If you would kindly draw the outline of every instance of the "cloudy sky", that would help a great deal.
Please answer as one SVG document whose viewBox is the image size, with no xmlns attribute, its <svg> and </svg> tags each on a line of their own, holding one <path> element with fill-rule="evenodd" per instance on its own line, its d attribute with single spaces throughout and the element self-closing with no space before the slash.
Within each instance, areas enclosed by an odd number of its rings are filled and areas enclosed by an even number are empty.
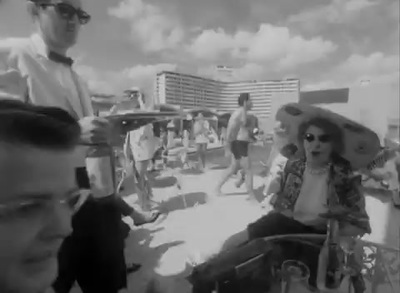
<svg viewBox="0 0 400 293">
<path fill-rule="evenodd" d="M 338 87 L 356 83 L 363 79 L 370 79 L 373 83 L 399 79 L 399 0 L 393 0 L 107 0 L 82 0 L 84 8 L 92 15 L 92 20 L 82 31 L 79 44 L 70 54 L 77 60 L 75 67 L 88 82 L 91 88 L 101 92 L 118 92 L 128 87 L 140 86 L 150 90 L 156 73 L 162 70 L 170 70 L 212 77 L 214 73 L 213 67 L 220 64 L 236 67 L 233 79 L 277 79 L 291 77 L 300 77 L 303 89 Z M 11 42 L 10 38 L 28 36 L 32 31 L 32 25 L 24 7 L 26 0 L 2 0 L 3 4 L 0 8 L 0 41 Z"/>
</svg>

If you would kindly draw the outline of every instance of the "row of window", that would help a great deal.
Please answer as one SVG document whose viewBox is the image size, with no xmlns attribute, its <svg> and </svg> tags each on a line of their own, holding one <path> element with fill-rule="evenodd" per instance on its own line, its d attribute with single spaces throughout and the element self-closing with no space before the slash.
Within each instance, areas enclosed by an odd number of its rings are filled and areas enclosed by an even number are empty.
<svg viewBox="0 0 400 293">
<path fill-rule="evenodd" d="M 198 95 L 199 96 L 205 96 L 223 98 L 237 98 L 240 92 L 234 92 L 230 93 L 226 92 L 215 92 L 204 90 L 193 89 L 187 88 L 174 88 L 170 87 L 165 89 L 166 94 L 185 95 L 194 96 Z M 284 89 L 279 90 L 271 91 L 251 91 L 249 92 L 252 98 L 256 98 L 260 97 L 263 98 L 267 96 L 269 97 L 277 93 L 298 93 L 295 91 Z M 157 93 L 161 94 L 162 90 Z"/>
<path fill-rule="evenodd" d="M 295 91 L 299 91 L 299 84 L 288 85 L 286 84 L 280 84 L 266 85 L 260 84 L 234 85 L 227 85 L 223 86 L 219 85 L 209 85 L 211 84 L 206 85 L 195 83 L 187 83 L 183 82 L 181 83 L 171 82 L 167 82 L 165 86 L 166 88 L 170 87 L 179 88 L 183 88 L 203 90 L 210 90 L 216 92 L 222 91 L 235 92 L 252 91 L 261 90 L 259 91 L 268 90 L 276 90 L 285 89 Z"/>
<path fill-rule="evenodd" d="M 297 79 L 287 80 L 258 80 L 246 81 L 230 82 L 226 82 L 210 79 L 199 77 L 183 75 L 169 74 L 166 74 L 157 76 L 157 80 L 170 80 L 176 82 L 181 82 L 194 83 L 198 84 L 200 83 L 204 84 L 227 85 L 236 85 L 241 86 L 239 85 L 256 84 L 298 84 L 301 82 Z"/>
<path fill-rule="evenodd" d="M 225 103 L 211 101 L 197 100 L 181 98 L 169 98 L 167 97 L 165 101 L 165 102 L 169 104 L 173 103 L 190 104 L 198 104 L 202 106 L 203 107 L 209 107 L 228 108 L 232 109 L 237 107 L 237 102 Z M 270 101 L 265 103 L 254 103 L 254 108 L 255 110 L 260 109 L 263 111 L 271 109 L 271 105 Z"/>
</svg>

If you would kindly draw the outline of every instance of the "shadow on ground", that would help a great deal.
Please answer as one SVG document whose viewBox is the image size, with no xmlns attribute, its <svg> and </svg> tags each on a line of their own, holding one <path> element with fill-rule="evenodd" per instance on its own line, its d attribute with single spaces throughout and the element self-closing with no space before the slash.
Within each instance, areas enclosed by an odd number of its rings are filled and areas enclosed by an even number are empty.
<svg viewBox="0 0 400 293">
<path fill-rule="evenodd" d="M 216 165 L 214 166 L 213 166 L 209 169 L 214 170 L 222 170 L 226 169 L 229 165 Z"/>
<path fill-rule="evenodd" d="M 180 174 L 185 175 L 199 175 L 204 174 L 204 172 L 198 169 L 182 169 L 180 172 Z"/>
<path fill-rule="evenodd" d="M 190 284 L 186 279 L 190 274 L 193 268 L 188 264 L 183 264 L 176 268 L 172 262 L 172 268 L 165 269 L 165 256 L 168 258 L 167 252 L 176 248 L 180 250 L 180 246 L 185 244 L 185 241 L 179 240 L 167 241 L 160 244 L 154 236 L 160 233 L 166 233 L 165 228 L 159 227 L 160 228 L 149 226 L 132 231 L 126 243 L 127 249 L 126 253 L 127 263 L 133 262 L 142 264 L 142 268 L 137 272 L 128 276 L 128 292 L 157 293 L 177 293 L 174 288 L 190 288 Z M 194 192 L 172 197 L 161 204 L 160 208 L 170 213 L 175 211 L 188 209 L 197 205 L 206 203 L 207 194 L 203 192 Z M 158 271 L 160 266 L 163 267 L 163 272 Z M 184 195 L 186 202 L 186 207 L 183 197 Z M 169 238 L 172 240 L 174 237 Z"/>
<path fill-rule="evenodd" d="M 264 185 L 261 185 L 261 186 L 254 190 L 254 193 L 258 202 L 262 202 L 264 199 L 263 191 L 264 189 Z"/>
<path fill-rule="evenodd" d="M 173 186 L 177 183 L 177 181 L 176 177 L 172 176 L 167 176 L 169 177 L 154 178 L 153 180 L 152 187 L 155 188 L 165 188 Z"/>
<path fill-rule="evenodd" d="M 166 212 L 170 213 L 174 211 L 180 210 L 184 210 L 184 209 L 193 207 L 197 205 L 201 205 L 206 203 L 207 198 L 207 194 L 203 192 L 191 192 L 193 193 L 188 193 L 179 195 L 172 197 L 165 201 L 161 203 L 160 208 L 160 210 Z M 185 205 L 186 202 L 186 207 Z"/>
<path fill-rule="evenodd" d="M 165 292 L 158 289 L 157 286 L 161 278 L 169 278 L 167 277 L 158 276 L 153 270 L 159 266 L 160 258 L 170 249 L 184 244 L 184 241 L 174 241 L 156 246 L 151 246 L 154 234 L 163 230 L 165 228 L 158 228 L 153 230 L 143 229 L 138 229 L 132 232 L 126 242 L 126 246 L 129 247 L 127 255 L 128 263 L 133 262 L 142 264 L 141 269 L 137 272 L 128 276 L 128 292 L 144 292 L 148 293 Z M 134 254 L 129 255 L 129 251 L 134 251 Z M 165 284 L 165 280 L 163 280 L 162 284 Z M 174 278 L 178 278 L 178 276 L 174 276 Z M 140 276 L 140 278 L 136 277 Z"/>
</svg>

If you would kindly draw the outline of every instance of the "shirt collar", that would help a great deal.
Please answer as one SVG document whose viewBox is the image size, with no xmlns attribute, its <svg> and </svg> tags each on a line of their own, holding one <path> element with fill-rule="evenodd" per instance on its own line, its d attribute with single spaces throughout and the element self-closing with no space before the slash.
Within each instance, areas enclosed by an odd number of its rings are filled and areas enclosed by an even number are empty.
<svg viewBox="0 0 400 293">
<path fill-rule="evenodd" d="M 49 59 L 54 61 L 53 59 L 49 57 L 49 55 L 50 51 L 49 51 L 48 47 L 42 37 L 37 33 L 36 33 L 32 35 L 31 36 L 30 38 L 36 53 L 38 55 L 43 58 Z M 73 63 L 73 60 L 66 56 L 63 56 L 59 58 L 65 57 L 65 59 L 70 59 Z M 71 66 L 73 64 L 68 64 L 68 66 Z M 63 62 L 58 62 L 61 63 L 65 63 Z"/>
</svg>

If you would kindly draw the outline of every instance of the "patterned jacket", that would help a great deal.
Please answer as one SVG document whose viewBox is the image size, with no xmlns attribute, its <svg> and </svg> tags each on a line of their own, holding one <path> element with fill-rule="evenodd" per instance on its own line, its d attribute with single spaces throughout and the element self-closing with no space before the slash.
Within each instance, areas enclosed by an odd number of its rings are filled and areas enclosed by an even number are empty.
<svg viewBox="0 0 400 293">
<path fill-rule="evenodd" d="M 329 182 L 328 209 L 331 210 L 338 206 L 347 210 L 349 212 L 339 220 L 340 226 L 352 225 L 357 227 L 365 233 L 370 233 L 371 229 L 368 215 L 365 209 L 365 199 L 362 193 L 360 178 L 354 176 L 352 171 L 348 165 L 344 162 L 338 162 L 331 165 L 330 171 Z M 306 167 L 305 159 L 296 159 L 288 161 L 284 169 L 275 180 L 280 180 L 280 190 L 276 195 L 276 199 L 273 204 L 276 211 L 283 212 L 293 212 L 297 200 L 299 196 L 303 180 L 303 174 Z"/>
</svg>

